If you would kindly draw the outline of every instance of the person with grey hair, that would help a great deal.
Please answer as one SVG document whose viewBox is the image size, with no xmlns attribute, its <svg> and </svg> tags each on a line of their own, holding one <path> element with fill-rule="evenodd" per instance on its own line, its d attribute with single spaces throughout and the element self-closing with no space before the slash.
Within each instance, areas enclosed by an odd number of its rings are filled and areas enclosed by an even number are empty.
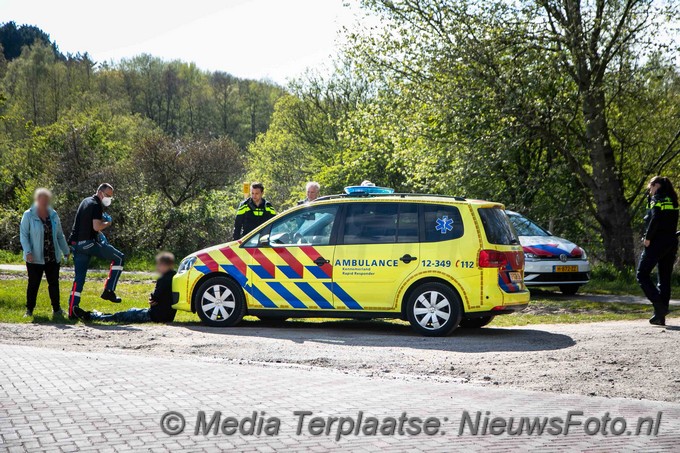
<svg viewBox="0 0 680 453">
<path fill-rule="evenodd" d="M 63 232 L 59 216 L 51 206 L 52 193 L 47 189 L 40 188 L 35 191 L 34 198 L 34 203 L 31 208 L 25 211 L 22 217 L 20 227 L 20 240 L 27 269 L 28 281 L 26 295 L 26 308 L 25 317 L 32 317 L 36 305 L 37 297 L 43 274 L 45 275 L 48 285 L 48 291 L 54 316 L 59 316 L 63 314 L 60 307 L 59 282 L 60 265 L 66 262 L 70 251 Z"/>
<path fill-rule="evenodd" d="M 306 198 L 303 200 L 299 200 L 298 205 L 310 203 L 314 201 L 319 198 L 320 192 L 320 183 L 313 181 L 311 181 L 306 184 Z"/>
<path fill-rule="evenodd" d="M 110 262 L 110 269 L 101 298 L 118 304 L 122 301 L 114 292 L 123 269 L 124 255 L 107 241 L 102 231 L 110 226 L 112 221 L 110 215 L 103 210 L 111 204 L 113 197 L 113 187 L 107 183 L 102 183 L 94 195 L 86 198 L 80 204 L 75 217 L 71 234 L 68 241 L 74 251 L 74 257 L 75 277 L 69 301 L 69 317 L 82 319 L 86 312 L 79 307 L 82 289 L 84 285 L 90 260 L 94 256 Z"/>
</svg>

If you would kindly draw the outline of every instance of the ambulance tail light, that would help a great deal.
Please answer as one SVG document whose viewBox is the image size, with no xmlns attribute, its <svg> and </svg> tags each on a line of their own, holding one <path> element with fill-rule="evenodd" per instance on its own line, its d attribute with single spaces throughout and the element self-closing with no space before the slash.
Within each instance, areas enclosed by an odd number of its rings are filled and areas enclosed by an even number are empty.
<svg viewBox="0 0 680 453">
<path fill-rule="evenodd" d="M 482 250 L 479 255 L 479 260 L 478 264 L 480 268 L 500 268 L 505 266 L 508 262 L 508 258 L 505 252 L 498 251 L 494 250 Z"/>
</svg>

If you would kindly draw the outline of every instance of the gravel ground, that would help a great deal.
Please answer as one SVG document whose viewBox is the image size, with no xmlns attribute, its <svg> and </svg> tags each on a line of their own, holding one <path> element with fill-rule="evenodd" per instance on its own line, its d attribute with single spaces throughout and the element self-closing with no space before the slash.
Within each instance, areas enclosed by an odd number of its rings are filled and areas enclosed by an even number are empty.
<svg viewBox="0 0 680 453">
<path fill-rule="evenodd" d="M 318 323 L 302 322 L 287 322 L 278 327 L 267 327 L 256 321 L 244 322 L 241 327 L 223 329 L 203 327 L 198 325 L 178 326 L 153 325 L 123 326 L 0 324 L 0 343 L 28 345 L 79 351 L 113 351 L 117 350 L 155 356 L 193 356 L 200 360 L 221 361 L 290 367 L 325 367 L 347 373 L 419 381 L 426 380 L 443 381 L 609 397 L 621 397 L 680 402 L 680 366 L 677 355 L 680 338 L 680 326 L 654 327 L 642 320 L 599 323 L 550 325 L 504 328 L 490 327 L 475 331 L 459 329 L 454 336 L 445 338 L 425 338 L 413 334 L 409 327 L 379 322 L 343 321 Z"/>
</svg>

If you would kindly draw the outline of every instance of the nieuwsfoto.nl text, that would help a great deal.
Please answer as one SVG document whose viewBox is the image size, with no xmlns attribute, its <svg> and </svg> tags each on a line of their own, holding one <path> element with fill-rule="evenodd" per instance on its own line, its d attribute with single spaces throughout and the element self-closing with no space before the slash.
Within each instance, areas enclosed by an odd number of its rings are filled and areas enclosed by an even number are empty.
<svg viewBox="0 0 680 453">
<path fill-rule="evenodd" d="M 625 436 L 658 436 L 663 413 L 639 417 L 632 421 L 620 416 L 612 415 L 608 412 L 600 416 L 586 416 L 583 411 L 569 411 L 563 416 L 497 416 L 488 411 L 462 411 L 459 417 L 439 416 L 419 417 L 403 412 L 397 416 L 373 416 L 360 411 L 353 415 L 343 416 L 320 416 L 311 411 L 299 410 L 291 414 L 292 429 L 296 435 L 327 436 L 338 440 L 347 436 L 391 436 L 444 435 L 448 433 L 460 436 L 485 436 L 489 435 L 532 436 L 550 435 L 554 436 L 575 434 Z M 177 411 L 168 411 L 161 416 L 161 428 L 167 435 L 177 435 L 185 432 L 194 435 L 210 435 L 275 436 L 289 429 L 289 424 L 282 427 L 282 417 L 268 415 L 265 411 L 254 411 L 250 415 L 241 417 L 223 414 L 220 410 L 209 413 L 198 411 L 193 426 L 188 428 L 185 417 Z"/>
</svg>

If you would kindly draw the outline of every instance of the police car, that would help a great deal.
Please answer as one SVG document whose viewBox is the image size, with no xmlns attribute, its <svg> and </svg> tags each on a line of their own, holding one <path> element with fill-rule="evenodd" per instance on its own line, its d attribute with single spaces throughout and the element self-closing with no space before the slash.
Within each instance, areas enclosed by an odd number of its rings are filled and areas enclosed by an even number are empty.
<svg viewBox="0 0 680 453">
<path fill-rule="evenodd" d="M 555 236 L 532 221 L 514 211 L 506 211 L 518 235 L 525 254 L 525 285 L 536 287 L 558 286 L 564 295 L 575 295 L 580 287 L 588 282 L 590 278 L 590 264 L 584 249 L 565 239 Z"/>
<path fill-rule="evenodd" d="M 510 313 L 523 309 L 529 301 L 529 294 L 523 282 L 524 254 L 502 204 L 454 197 L 413 194 L 396 194 L 390 189 L 375 187 L 349 187 L 345 194 L 326 197 L 283 212 L 240 240 L 197 251 L 183 260 L 173 281 L 174 308 L 195 312 L 205 324 L 212 326 L 234 326 L 247 314 L 272 321 L 295 317 L 395 318 L 408 320 L 416 331 L 429 336 L 447 335 L 459 326 L 483 327 L 497 315 Z"/>
</svg>

